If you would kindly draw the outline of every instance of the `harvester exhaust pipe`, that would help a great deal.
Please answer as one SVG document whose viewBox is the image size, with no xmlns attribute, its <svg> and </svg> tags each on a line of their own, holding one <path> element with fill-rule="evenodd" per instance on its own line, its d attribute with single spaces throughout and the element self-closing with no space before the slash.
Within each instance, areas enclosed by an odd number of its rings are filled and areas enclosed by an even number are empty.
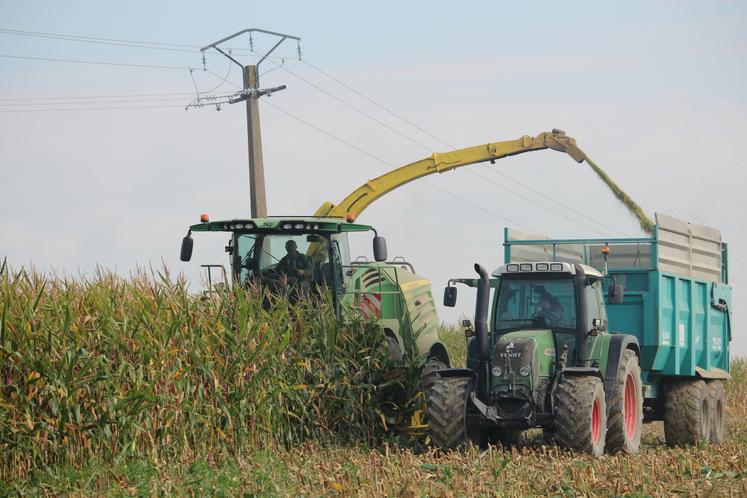
<svg viewBox="0 0 747 498">
<path fill-rule="evenodd" d="M 480 264 L 475 264 L 474 267 L 480 278 L 477 289 L 477 293 L 475 315 L 475 330 L 478 349 L 478 356 L 479 364 L 477 384 L 477 395 L 483 402 L 487 402 L 488 396 L 489 352 L 488 319 L 488 315 L 490 291 L 490 284 L 488 272 Z"/>
</svg>

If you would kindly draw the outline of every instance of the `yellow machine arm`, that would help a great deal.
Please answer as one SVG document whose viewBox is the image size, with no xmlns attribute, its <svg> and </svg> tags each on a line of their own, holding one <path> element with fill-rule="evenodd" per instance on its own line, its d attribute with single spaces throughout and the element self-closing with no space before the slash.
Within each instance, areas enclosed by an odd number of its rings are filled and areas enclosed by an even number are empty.
<svg viewBox="0 0 747 498">
<path fill-rule="evenodd" d="M 349 223 L 353 221 L 372 203 L 384 195 L 401 186 L 420 178 L 436 173 L 441 173 L 480 162 L 490 161 L 537 150 L 551 149 L 566 153 L 579 163 L 586 160 L 600 177 L 611 189 L 617 198 L 622 201 L 637 218 L 644 231 L 650 232 L 653 224 L 645 215 L 639 206 L 626 194 L 594 163 L 579 148 L 573 138 L 566 136 L 563 131 L 555 129 L 550 132 L 543 132 L 535 137 L 524 136 L 516 140 L 498 142 L 465 148 L 443 153 L 435 153 L 431 156 L 393 170 L 365 183 L 336 205 L 326 201 L 313 216 L 336 217 L 345 218 Z"/>
<path fill-rule="evenodd" d="M 372 203 L 384 195 L 401 186 L 420 178 L 436 173 L 442 173 L 472 164 L 489 161 L 537 150 L 552 149 L 567 153 L 579 163 L 585 159 L 585 155 L 576 145 L 575 140 L 567 136 L 559 129 L 551 132 L 543 132 L 535 137 L 524 136 L 516 140 L 505 141 L 475 146 L 444 153 L 435 153 L 431 156 L 393 170 L 367 182 L 346 197 L 343 201 L 336 205 L 326 202 L 316 211 L 315 216 L 343 217 L 352 222 Z"/>
</svg>

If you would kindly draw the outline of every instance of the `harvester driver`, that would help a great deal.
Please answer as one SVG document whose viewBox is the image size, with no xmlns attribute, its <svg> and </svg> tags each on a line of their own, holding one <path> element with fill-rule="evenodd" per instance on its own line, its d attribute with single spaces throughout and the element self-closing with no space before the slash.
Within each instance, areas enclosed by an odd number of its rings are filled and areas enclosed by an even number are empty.
<svg viewBox="0 0 747 498">
<path fill-rule="evenodd" d="M 298 252 L 295 240 L 288 240 L 285 245 L 287 253 L 279 262 L 277 266 L 277 272 L 281 275 L 286 275 L 289 287 L 294 294 L 302 293 L 307 296 L 311 288 L 311 279 L 313 271 L 313 264 L 311 258 L 304 254 Z"/>
</svg>

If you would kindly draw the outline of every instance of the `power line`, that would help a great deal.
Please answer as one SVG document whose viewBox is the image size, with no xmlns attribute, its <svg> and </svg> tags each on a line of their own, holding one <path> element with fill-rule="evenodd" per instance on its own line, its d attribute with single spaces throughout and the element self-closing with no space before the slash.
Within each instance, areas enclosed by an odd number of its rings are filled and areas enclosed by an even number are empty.
<svg viewBox="0 0 747 498">
<path fill-rule="evenodd" d="M 140 48 L 184 52 L 198 54 L 201 45 L 142 41 L 123 39 L 98 37 L 78 35 L 21 30 L 0 27 L 0 34 L 68 41 L 72 41 L 91 44 L 118 46 L 133 48 Z M 249 55 L 252 51 L 250 49 L 237 47 L 230 50 L 239 51 Z M 281 56 L 274 56 L 271 58 L 284 58 Z M 286 57 L 291 60 L 294 57 Z"/>
<path fill-rule="evenodd" d="M 565 215 L 550 208 L 527 196 L 508 188 L 505 186 L 473 170 L 473 173 L 484 180 L 494 185 L 535 205 L 567 220 L 580 225 L 591 230 L 596 233 L 602 235 L 607 235 L 591 226 Z"/>
<path fill-rule="evenodd" d="M 322 74 L 374 105 L 390 114 L 403 122 L 452 149 L 457 148 L 409 120 L 391 110 L 387 107 L 375 101 L 354 88 L 314 65 L 304 59 L 302 62 Z M 611 230 L 618 234 L 625 235 L 618 230 L 594 219 L 585 214 L 566 205 L 566 204 L 523 184 L 505 173 L 500 172 L 490 167 L 490 171 L 497 173 L 539 195 L 594 223 Z M 546 209 L 557 215 L 594 231 L 597 233 L 603 233 L 598 230 L 573 218 L 569 217 L 538 203 L 515 191 L 490 180 L 484 176 L 479 174 L 473 170 L 467 170 L 468 173 L 478 176 L 512 193 Z M 405 137 L 411 141 L 429 151 L 431 150 L 421 143 L 409 137 Z M 310 83 L 289 70 L 287 71 L 303 80 L 315 87 L 318 87 Z M 396 130 L 392 130 L 398 134 L 404 136 L 404 134 Z M 368 116 L 368 114 L 356 109 L 363 114 Z M 392 129 L 387 124 L 385 128 Z M 336 97 L 332 97 L 337 100 L 341 100 Z M 329 92 L 322 90 L 325 93 L 329 94 Z M 352 105 L 345 103 L 351 107 Z"/>
<path fill-rule="evenodd" d="M 167 98 L 147 99 L 132 99 L 110 100 L 94 100 L 86 101 L 82 100 L 54 102 L 26 102 L 20 103 L 16 102 L 10 103 L 0 103 L 0 108 L 17 107 L 44 106 L 88 105 L 103 104 L 128 103 L 156 103 L 172 101 L 184 101 L 184 97 L 165 97 Z"/>
<path fill-rule="evenodd" d="M 74 63 L 113 66 L 140 68 L 163 69 L 168 69 L 189 70 L 190 68 L 186 66 L 149 65 L 143 64 L 119 63 L 100 61 L 96 61 L 76 59 L 64 59 L 40 57 L 22 56 L 7 54 L 0 54 L 0 57 L 6 58 L 28 60 L 51 62 Z"/>
<path fill-rule="evenodd" d="M 272 104 L 265 100 L 263 103 L 281 112 L 307 126 L 312 128 L 330 138 L 390 168 L 394 168 L 393 164 L 353 144 L 344 140 L 312 123 L 305 120 L 276 105 Z M 532 231 L 536 231 L 516 221 L 508 218 L 456 194 L 431 183 L 425 180 L 420 180 L 421 183 L 433 189 L 460 201 L 489 214 L 508 223 Z"/>
<path fill-rule="evenodd" d="M 338 79 L 314 65 L 309 62 L 305 58 L 301 61 L 310 67 L 346 88 L 370 103 L 381 109 L 419 131 L 441 143 L 451 149 L 456 149 L 456 147 L 448 143 L 400 115 L 396 113 L 387 107 L 377 102 L 363 94 L 354 88 Z"/>
<path fill-rule="evenodd" d="M 288 69 L 282 68 L 287 72 L 301 80 L 321 92 L 352 109 L 369 119 L 395 133 L 414 143 L 430 153 L 431 149 L 422 143 L 399 131 L 349 103 L 294 72 Z M 548 211 L 553 214 L 591 230 L 596 233 L 604 235 L 604 233 L 593 227 L 585 223 L 550 208 L 524 195 L 498 183 L 491 179 L 473 170 L 465 170 L 470 174 L 474 175 L 506 191 L 538 206 Z M 359 92 L 355 91 L 357 95 L 364 95 Z M 369 102 L 374 102 L 370 99 L 366 98 Z M 453 147 L 447 144 L 448 147 Z"/>
<path fill-rule="evenodd" d="M 172 96 L 190 96 L 194 95 L 194 92 L 168 92 L 164 93 L 138 94 L 101 95 L 91 96 L 69 96 L 47 97 L 18 97 L 4 98 L 0 97 L 0 101 L 0 105 L 4 105 L 1 101 L 9 101 L 13 102 L 28 101 L 55 100 L 91 99 L 124 98 L 149 97 Z M 233 92 L 218 92 L 228 94 Z M 208 92 L 199 92 L 202 93 L 210 93 Z"/>
<path fill-rule="evenodd" d="M 571 207 L 557 200 L 510 176 L 505 173 L 492 168 L 488 169 L 495 174 L 502 176 L 511 181 L 556 204 L 583 217 L 620 235 L 626 236 L 628 235 L 609 225 L 594 219 L 586 214 Z"/>
<path fill-rule="evenodd" d="M 333 99 L 376 123 L 377 124 L 393 132 L 424 149 L 430 151 L 430 148 L 406 134 L 388 125 L 377 118 L 342 99 L 322 88 L 291 70 L 281 66 L 277 66 L 280 68 L 306 83 L 320 92 L 321 92 Z"/>
<path fill-rule="evenodd" d="M 183 109 L 184 105 L 158 105 L 156 106 L 125 106 L 103 107 L 70 108 L 54 109 L 29 109 L 7 110 L 0 110 L 0 113 L 22 113 L 45 112 L 57 112 L 80 111 L 89 111 L 112 110 L 121 110 L 125 109 L 129 110 L 138 109 L 155 109 L 178 108 Z"/>
</svg>

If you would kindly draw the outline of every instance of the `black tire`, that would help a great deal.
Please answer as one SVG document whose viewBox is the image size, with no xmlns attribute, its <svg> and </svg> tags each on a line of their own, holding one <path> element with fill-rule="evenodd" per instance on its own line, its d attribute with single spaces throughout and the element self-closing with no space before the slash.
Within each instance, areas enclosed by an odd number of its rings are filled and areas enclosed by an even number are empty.
<svg viewBox="0 0 747 498">
<path fill-rule="evenodd" d="M 389 353 L 389 359 L 392 361 L 403 361 L 403 354 L 398 341 L 395 337 L 388 335 L 385 338 L 385 342 L 387 349 Z"/>
<path fill-rule="evenodd" d="M 725 398 L 723 382 L 719 380 L 714 380 L 707 383 L 709 395 L 709 400 L 711 404 L 710 411 L 711 416 L 710 441 L 712 444 L 719 445 L 723 444 L 725 437 Z"/>
<path fill-rule="evenodd" d="M 559 383 L 555 396 L 555 438 L 563 446 L 572 450 L 586 453 L 595 457 L 600 457 L 604 452 L 606 432 L 606 403 L 603 384 L 600 378 L 590 376 L 567 376 Z"/>
<path fill-rule="evenodd" d="M 622 357 L 615 382 L 606 399 L 608 410 L 606 445 L 606 450 L 611 453 L 622 452 L 632 454 L 639 452 L 643 420 L 643 396 L 640 366 L 635 352 L 631 350 L 625 350 Z"/>
<path fill-rule="evenodd" d="M 421 380 L 421 387 L 424 392 L 428 392 L 434 382 L 438 377 L 437 371 L 449 368 L 446 364 L 437 357 L 430 357 L 424 365 Z"/>
<path fill-rule="evenodd" d="M 688 380 L 672 383 L 668 387 L 666 395 L 664 419 L 665 440 L 668 446 L 678 446 L 695 445 L 707 442 L 710 437 L 711 422 L 710 409 L 711 404 L 706 383 L 702 380 Z"/>
<path fill-rule="evenodd" d="M 479 434 L 468 430 L 466 422 L 466 410 L 469 396 L 472 391 L 473 379 L 466 377 L 451 377 L 445 378 L 437 377 L 428 391 L 428 410 L 429 432 L 432 443 L 437 447 L 446 450 L 456 449 L 471 442 L 478 445 L 483 443 Z"/>
</svg>

